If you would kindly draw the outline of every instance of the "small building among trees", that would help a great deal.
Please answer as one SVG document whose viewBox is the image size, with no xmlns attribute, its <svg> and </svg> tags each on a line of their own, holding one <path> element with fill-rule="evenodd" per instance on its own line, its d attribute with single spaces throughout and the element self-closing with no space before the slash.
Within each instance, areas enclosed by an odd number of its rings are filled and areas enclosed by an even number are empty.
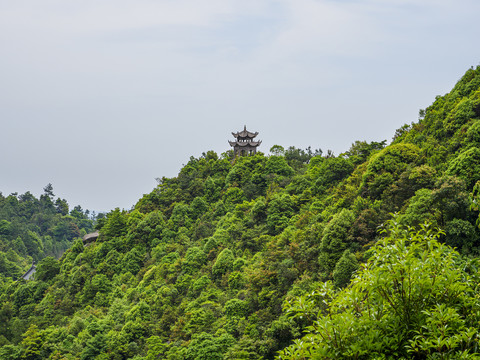
<svg viewBox="0 0 480 360">
<path fill-rule="evenodd" d="M 237 156 L 253 155 L 257 153 L 256 152 L 257 147 L 261 144 L 261 140 L 254 141 L 254 138 L 258 135 L 258 131 L 254 133 L 247 130 L 245 125 L 243 130 L 232 134 L 236 139 L 235 141 L 229 141 L 230 146 L 232 146 L 234 151 L 234 155 Z"/>
<path fill-rule="evenodd" d="M 86 246 L 95 241 L 96 241 L 99 236 L 99 232 L 97 231 L 92 233 L 86 234 L 83 238 L 83 244 Z"/>
</svg>

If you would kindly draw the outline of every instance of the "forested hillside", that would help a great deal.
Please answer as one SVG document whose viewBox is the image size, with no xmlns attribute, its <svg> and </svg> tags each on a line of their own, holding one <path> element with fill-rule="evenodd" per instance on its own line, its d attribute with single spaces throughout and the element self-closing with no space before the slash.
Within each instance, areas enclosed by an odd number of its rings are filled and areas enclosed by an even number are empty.
<svg viewBox="0 0 480 360">
<path fill-rule="evenodd" d="M 38 261 L 43 258 L 49 256 L 57 258 L 72 245 L 73 240 L 92 230 L 93 222 L 89 217 L 88 211 L 84 212 L 79 205 L 70 211 L 66 199 L 55 198 L 52 185 L 48 184 L 44 189 L 44 193 L 38 199 L 29 192 L 19 195 L 15 193 L 5 197 L 0 191 L 0 274 L 15 279 L 22 275 L 31 265 L 33 261 Z"/>
<path fill-rule="evenodd" d="M 159 178 L 159 185 L 128 211 L 115 209 L 97 222 L 100 238 L 87 247 L 78 239 L 57 263 L 50 258 L 40 261 L 35 281 L 17 281 L 1 276 L 0 359 L 214 359 L 397 358 L 469 358 L 478 349 L 480 311 L 476 257 L 480 251 L 480 232 L 478 226 L 480 163 L 480 67 L 469 69 L 449 94 L 437 97 L 432 105 L 420 112 L 420 120 L 397 130 L 391 143 L 358 141 L 342 154 L 274 146 L 270 153 L 231 159 L 231 153 L 204 152 L 199 158 L 192 157 L 175 178 Z M 448 329 L 437 336 L 435 328 Z"/>
</svg>

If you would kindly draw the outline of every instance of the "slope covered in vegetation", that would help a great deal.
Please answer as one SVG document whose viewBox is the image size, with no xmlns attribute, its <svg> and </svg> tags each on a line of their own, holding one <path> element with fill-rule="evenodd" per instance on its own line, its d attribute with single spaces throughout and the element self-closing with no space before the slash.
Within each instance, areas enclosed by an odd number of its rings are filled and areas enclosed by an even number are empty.
<svg viewBox="0 0 480 360">
<path fill-rule="evenodd" d="M 57 258 L 72 245 L 73 240 L 92 230 L 93 226 L 93 221 L 89 219 L 88 211 L 84 212 L 79 205 L 70 211 L 66 200 L 58 198 L 55 201 L 52 184 L 48 184 L 44 189 L 44 193 L 38 199 L 29 192 L 19 195 L 15 193 L 5 197 L 0 192 L 0 274 L 16 279 L 20 276 L 29 268 L 33 261 L 38 261 L 43 258 L 49 256 Z"/>
<path fill-rule="evenodd" d="M 1 292 L 0 358 L 111 359 L 272 359 L 320 319 L 307 317 L 313 306 L 317 316 L 327 311 L 307 297 L 328 286 L 330 292 L 341 294 L 356 285 L 347 286 L 354 271 L 368 260 L 381 267 L 378 228 L 396 212 L 399 226 L 416 226 L 426 221 L 443 229 L 438 241 L 457 248 L 464 258 L 478 256 L 480 241 L 475 185 L 480 176 L 480 68 L 469 69 L 449 94 L 438 97 L 421 115 L 420 121 L 397 130 L 393 143 L 356 141 L 349 150 L 338 156 L 293 148 L 273 147 L 272 153 L 231 159 L 228 152 L 220 156 L 210 151 L 197 158 L 192 157 L 175 178 L 160 178 L 158 187 L 138 201 L 131 211 L 114 210 L 96 224 L 101 234 L 97 242 L 85 248 L 79 239 L 57 262 L 45 261 L 39 263 L 40 274 L 35 281 L 15 283 L 2 277 Z M 402 338 L 388 348 L 389 354 L 377 355 L 415 357 L 402 346 L 407 340 Z M 311 356 L 316 349 L 297 347 L 289 347 L 281 356 L 287 358 L 305 350 L 298 358 Z M 402 322 L 391 316 L 392 322 L 374 331 L 394 330 Z M 352 353 L 337 351 L 335 357 L 353 357 Z M 346 295 L 331 295 L 331 299 L 341 298 L 349 305 Z M 363 284 L 364 269 L 354 282 Z M 358 351 L 357 357 L 369 358 L 369 353 Z M 432 242 L 434 247 L 448 253 L 442 245 Z M 465 311 L 458 311 L 455 316 L 464 317 Z M 463 322 L 468 329 L 473 320 Z"/>
</svg>

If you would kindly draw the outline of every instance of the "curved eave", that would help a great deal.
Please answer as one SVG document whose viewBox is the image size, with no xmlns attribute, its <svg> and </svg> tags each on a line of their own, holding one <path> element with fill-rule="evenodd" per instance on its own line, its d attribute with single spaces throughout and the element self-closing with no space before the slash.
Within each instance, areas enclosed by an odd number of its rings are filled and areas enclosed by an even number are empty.
<svg viewBox="0 0 480 360">
<path fill-rule="evenodd" d="M 97 230 L 97 232 L 86 234 L 83 238 L 83 242 L 86 243 L 94 241 L 99 237 L 99 233 Z"/>
<path fill-rule="evenodd" d="M 261 141 L 249 142 L 245 142 L 233 141 L 229 141 L 230 146 L 236 146 L 245 147 L 250 146 L 255 147 L 260 145 L 262 141 L 260 140 Z"/>
<path fill-rule="evenodd" d="M 232 135 L 236 138 L 253 138 L 257 136 L 258 134 L 258 132 L 253 133 L 246 130 L 243 131 L 235 133 L 232 132 Z"/>
</svg>

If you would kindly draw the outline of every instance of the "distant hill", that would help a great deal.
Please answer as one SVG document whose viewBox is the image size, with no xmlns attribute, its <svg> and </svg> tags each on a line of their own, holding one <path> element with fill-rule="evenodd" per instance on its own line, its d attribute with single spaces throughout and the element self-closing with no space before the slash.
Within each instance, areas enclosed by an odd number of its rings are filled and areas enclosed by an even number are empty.
<svg viewBox="0 0 480 360">
<path fill-rule="evenodd" d="M 349 284 L 353 272 L 369 259 L 377 259 L 380 227 L 397 212 L 395 230 L 418 226 L 425 221 L 444 230 L 439 239 L 441 243 L 457 248 L 460 253 L 451 266 L 478 256 L 480 249 L 476 184 L 480 179 L 480 71 L 478 67 L 467 71 L 450 93 L 436 98 L 433 104 L 420 112 L 420 119 L 397 130 L 391 143 L 358 141 L 342 154 L 276 146 L 268 156 L 262 153 L 233 159 L 230 150 L 220 156 L 211 150 L 189 160 L 176 177 L 160 179 L 157 188 L 141 198 L 131 211 L 113 210 L 96 224 L 101 236 L 87 247 L 78 239 L 58 262 L 50 258 L 40 261 L 35 281 L 14 283 L 3 279 L 1 294 L 0 358 L 111 359 L 272 359 L 301 336 L 331 304 L 329 299 Z M 61 219 L 57 226 L 45 226 L 38 216 L 28 215 L 25 224 L 50 232 L 41 236 L 70 241 L 82 232 L 71 236 L 72 224 L 82 227 L 74 214 L 61 213 L 49 195 L 44 195 L 36 204 L 48 203 L 52 218 Z M 428 358 L 429 350 L 407 351 L 402 338 L 388 348 L 389 354 L 379 356 Z M 306 295 L 319 293 L 314 303 L 304 303 L 305 309 L 316 309 L 315 317 L 306 310 L 303 316 L 291 317 L 285 309 L 301 300 L 314 301 Z M 309 358 L 307 351 L 299 345 L 281 358 Z M 468 348 L 464 337 L 449 347 L 453 352 Z M 460 324 L 466 310 L 459 306 L 452 318 Z M 20 205 L 26 201 L 16 196 L 0 199 Z M 330 279 L 329 293 L 320 293 Z M 337 358 L 351 358 L 347 353 L 338 352 Z M 391 330 L 403 322 L 391 320 Z M 8 238 L 9 245 L 17 237 L 11 233 Z M 428 269 L 442 268 L 442 262 Z M 442 254 L 451 254 L 441 246 Z M 360 358 L 370 358 L 367 351 Z"/>
<path fill-rule="evenodd" d="M 71 246 L 73 240 L 92 230 L 93 222 L 89 217 L 88 211 L 84 211 L 78 206 L 70 211 L 66 200 L 58 198 L 54 200 L 53 187 L 49 184 L 45 187 L 44 192 L 38 199 L 29 192 L 21 195 L 15 194 L 5 196 L 0 193 L 0 274 L 16 279 L 28 269 L 33 261 L 38 261 L 47 256 L 59 257 L 63 252 Z"/>
</svg>

